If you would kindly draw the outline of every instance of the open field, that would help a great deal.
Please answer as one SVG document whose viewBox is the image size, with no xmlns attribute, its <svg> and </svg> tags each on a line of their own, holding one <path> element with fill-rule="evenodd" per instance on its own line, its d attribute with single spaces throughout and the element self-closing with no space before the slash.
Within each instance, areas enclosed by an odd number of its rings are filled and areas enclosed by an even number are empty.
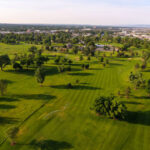
<svg viewBox="0 0 150 150">
<path fill-rule="evenodd" d="M 40 148 L 40 144 L 33 144 L 33 140 L 41 141 L 42 139 L 45 144 L 44 150 L 59 150 L 63 149 L 82 150 L 148 150 L 150 147 L 150 100 L 145 90 L 141 89 L 134 90 L 132 87 L 132 96 L 128 99 L 124 98 L 119 98 L 118 100 L 122 101 L 127 105 L 130 116 L 127 121 L 120 121 L 106 118 L 102 116 L 98 116 L 90 110 L 90 108 L 96 98 L 101 95 L 109 96 L 112 92 L 116 96 L 119 89 L 122 93 L 127 86 L 131 85 L 128 80 L 129 73 L 135 70 L 134 66 L 140 59 L 138 56 L 131 59 L 125 58 L 117 58 L 115 57 L 109 58 L 110 64 L 104 68 L 95 57 L 92 57 L 89 70 L 82 70 L 80 65 L 82 61 L 78 61 L 78 57 L 67 53 L 67 57 L 72 59 L 74 63 L 72 65 L 72 72 L 58 73 L 57 66 L 53 63 L 54 56 L 56 54 L 49 52 L 45 52 L 45 55 L 49 55 L 50 61 L 45 65 L 47 77 L 42 88 L 38 85 L 34 76 L 34 71 L 32 70 L 20 72 L 15 72 L 12 68 L 12 66 L 7 66 L 4 72 L 0 72 L 0 78 L 5 79 L 9 81 L 8 91 L 6 96 L 0 97 L 0 150 L 36 150 Z M 26 50 L 32 45 L 22 45 L 12 46 L 4 44 L 0 44 L 0 54 L 6 53 L 10 55 L 17 53 L 21 53 Z M 18 134 L 17 143 L 15 146 L 11 146 L 6 134 L 7 130 L 14 126 L 19 126 L 20 130 Z M 145 79 L 149 79 L 150 75 L 150 68 L 148 67 L 143 73 Z M 65 85 L 70 82 L 74 85 L 72 89 L 67 89 Z M 78 78 L 79 84 L 74 83 Z"/>
</svg>

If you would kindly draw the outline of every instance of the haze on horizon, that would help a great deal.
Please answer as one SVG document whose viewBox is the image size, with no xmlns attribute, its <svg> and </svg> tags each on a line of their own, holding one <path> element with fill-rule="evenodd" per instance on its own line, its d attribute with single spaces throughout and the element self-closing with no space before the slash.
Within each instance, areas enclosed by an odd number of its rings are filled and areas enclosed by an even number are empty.
<svg viewBox="0 0 150 150">
<path fill-rule="evenodd" d="M 129 24 L 127 25 L 138 24 L 150 24 L 150 20 L 148 19 L 150 15 L 150 0 L 41 0 L 0 0 L 0 23 L 23 23 L 56 24 L 78 24 L 113 25 L 124 25 Z"/>
</svg>

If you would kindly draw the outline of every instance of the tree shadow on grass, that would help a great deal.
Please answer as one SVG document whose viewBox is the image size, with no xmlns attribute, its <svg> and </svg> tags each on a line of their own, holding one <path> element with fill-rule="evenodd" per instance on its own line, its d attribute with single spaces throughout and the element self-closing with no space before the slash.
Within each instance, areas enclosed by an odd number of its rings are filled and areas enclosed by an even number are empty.
<svg viewBox="0 0 150 150">
<path fill-rule="evenodd" d="M 36 148 L 34 149 L 38 148 L 42 150 L 56 150 L 69 149 L 73 148 L 73 146 L 67 142 L 61 141 L 63 142 L 52 140 L 42 140 L 40 141 L 34 140 L 33 139 L 29 145 L 34 148 Z"/>
<path fill-rule="evenodd" d="M 104 69 L 98 68 L 91 68 L 88 70 L 102 70 Z"/>
<path fill-rule="evenodd" d="M 11 83 L 15 82 L 10 80 L 4 79 L 7 84 L 13 84 Z"/>
<path fill-rule="evenodd" d="M 10 105 L 0 104 L 0 109 L 13 109 L 17 107 L 13 105 Z"/>
<path fill-rule="evenodd" d="M 91 73 L 69 73 L 69 75 L 78 76 L 89 76 L 94 74 Z"/>
<path fill-rule="evenodd" d="M 71 71 L 82 71 L 82 69 L 80 68 L 71 68 Z"/>
<path fill-rule="evenodd" d="M 19 121 L 15 118 L 5 117 L 0 117 L 0 125 L 11 124 L 17 123 Z"/>
<path fill-rule="evenodd" d="M 43 94 L 17 94 L 19 95 L 15 94 L 17 95 L 12 95 L 12 97 L 19 98 L 21 98 L 29 100 L 35 99 L 36 100 L 49 100 L 54 99 L 57 97 L 55 96 Z"/>
<path fill-rule="evenodd" d="M 138 105 L 139 104 L 143 104 L 138 102 L 132 101 L 123 101 L 120 103 L 127 104 L 134 104 Z"/>
<path fill-rule="evenodd" d="M 70 64 L 73 66 L 81 66 L 83 64 Z"/>
<path fill-rule="evenodd" d="M 149 99 L 150 101 L 150 97 L 148 96 L 138 96 L 140 97 L 134 96 L 135 99 Z"/>
<path fill-rule="evenodd" d="M 58 66 L 44 66 L 45 72 L 47 76 L 54 75 L 58 74 L 59 73 L 57 67 Z"/>
<path fill-rule="evenodd" d="M 18 99 L 10 97 L 0 97 L 0 102 L 9 102 L 20 101 Z"/>
<path fill-rule="evenodd" d="M 145 69 L 147 70 L 142 70 L 142 72 L 150 72 L 150 69 Z"/>
<path fill-rule="evenodd" d="M 34 76 L 35 72 L 35 69 L 30 69 L 26 70 L 28 69 L 24 69 L 19 71 L 12 70 L 8 70 L 5 72 L 12 73 L 17 74 L 17 75 L 21 74 L 30 76 Z"/>
<path fill-rule="evenodd" d="M 50 87 L 53 87 L 51 88 L 62 89 L 68 89 L 81 90 L 97 90 L 101 88 L 89 86 L 79 85 L 73 85 L 72 88 L 68 88 L 68 86 L 66 85 L 55 85 Z"/>
<path fill-rule="evenodd" d="M 128 111 L 127 113 L 127 117 L 126 121 L 133 124 L 138 124 L 148 126 L 150 126 L 150 111 L 140 111 L 136 112 Z"/>
<path fill-rule="evenodd" d="M 82 82 L 79 84 L 88 85 L 90 83 Z"/>
</svg>

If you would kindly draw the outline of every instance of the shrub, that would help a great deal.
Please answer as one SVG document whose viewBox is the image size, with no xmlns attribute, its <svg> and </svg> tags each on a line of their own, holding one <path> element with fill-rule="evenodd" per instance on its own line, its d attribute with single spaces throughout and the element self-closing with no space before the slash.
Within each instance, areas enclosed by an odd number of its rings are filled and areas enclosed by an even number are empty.
<svg viewBox="0 0 150 150">
<path fill-rule="evenodd" d="M 81 54 L 80 59 L 81 62 L 83 60 L 83 56 Z"/>
<path fill-rule="evenodd" d="M 79 84 L 79 80 L 77 78 L 76 83 L 77 84 Z"/>
<path fill-rule="evenodd" d="M 67 88 L 71 89 L 73 87 L 71 83 L 68 83 L 67 86 Z"/>
<path fill-rule="evenodd" d="M 146 69 L 147 65 L 145 62 L 141 65 L 141 69 L 143 70 Z"/>
<path fill-rule="evenodd" d="M 88 64 L 86 64 L 85 67 L 85 69 L 89 69 L 90 65 Z"/>
</svg>

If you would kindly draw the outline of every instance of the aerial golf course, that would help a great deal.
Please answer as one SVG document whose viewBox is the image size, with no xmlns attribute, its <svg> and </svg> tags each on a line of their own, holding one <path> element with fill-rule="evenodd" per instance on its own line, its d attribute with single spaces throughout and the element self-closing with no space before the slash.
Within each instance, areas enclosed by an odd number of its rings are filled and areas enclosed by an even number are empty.
<svg viewBox="0 0 150 150">
<path fill-rule="evenodd" d="M 0 79 L 5 79 L 8 83 L 7 91 L 4 95 L 0 96 L 0 150 L 36 150 L 40 149 L 47 150 L 61 150 L 65 149 L 78 150 L 148 150 L 150 147 L 150 99 L 145 89 L 139 88 L 135 89 L 133 85 L 129 80 L 129 76 L 131 72 L 142 72 L 144 80 L 148 80 L 150 77 L 150 66 L 143 70 L 139 69 L 135 69 L 135 64 L 141 60 L 142 51 L 134 49 L 140 54 L 131 58 L 117 58 L 117 52 L 110 56 L 110 52 L 100 52 L 97 57 L 92 57 L 88 61 L 86 56 L 83 56 L 83 60 L 80 60 L 80 54 L 73 55 L 71 52 L 66 54 L 60 52 L 46 51 L 42 54 L 50 59 L 43 65 L 46 75 L 44 83 L 41 85 L 37 83 L 35 76 L 35 71 L 34 67 L 19 71 L 14 70 L 11 64 L 6 66 L 3 71 L 0 71 Z M 114 95 L 116 99 L 126 105 L 128 113 L 127 119 L 123 120 L 115 119 L 111 119 L 102 115 L 95 113 L 91 108 L 96 98 L 100 96 L 109 96 Z M 7 54 L 12 60 L 16 53 L 21 54 L 25 52 L 28 53 L 28 49 L 34 45 L 28 44 L 10 45 L 4 44 L 0 44 L 0 55 Z M 57 56 L 61 57 L 65 57 L 72 60 L 71 67 L 71 71 L 59 72 L 58 70 L 58 66 L 54 61 Z M 15 144 L 11 145 L 10 139 L 7 134 L 7 131 L 11 128 L 16 126 L 20 128 L 16 136 Z M 109 63 L 104 66 L 99 60 L 99 57 L 103 57 L 104 53 L 106 58 L 109 59 Z M 129 85 L 131 89 L 131 93 L 129 97 L 124 96 L 124 92 Z M 90 64 L 89 69 L 84 69 L 80 66 L 84 63 Z M 65 85 L 71 83 L 71 88 Z M 41 46 L 36 44 L 37 48 L 41 48 Z"/>
</svg>

